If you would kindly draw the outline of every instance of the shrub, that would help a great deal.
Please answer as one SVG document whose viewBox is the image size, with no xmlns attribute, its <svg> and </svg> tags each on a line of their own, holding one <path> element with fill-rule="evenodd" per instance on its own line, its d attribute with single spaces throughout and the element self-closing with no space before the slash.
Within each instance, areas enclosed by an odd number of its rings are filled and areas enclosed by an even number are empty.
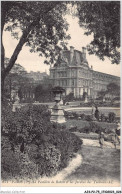
<svg viewBox="0 0 122 194">
<path fill-rule="evenodd" d="M 38 146 L 34 144 L 29 145 L 28 148 L 28 155 L 30 159 L 30 161 L 32 161 L 36 164 L 37 168 L 37 171 L 38 175 L 44 175 L 48 176 L 53 175 L 58 171 L 61 160 L 61 155 L 60 150 L 56 149 L 54 145 L 47 143 L 43 143 L 45 144 L 41 144 Z"/>
<path fill-rule="evenodd" d="M 69 131 L 74 132 L 78 131 L 78 130 L 77 126 L 73 126 L 75 127 L 71 127 L 69 130 Z"/>
<path fill-rule="evenodd" d="M 103 114 L 101 114 L 101 122 L 105 121 L 105 115 Z"/>
<path fill-rule="evenodd" d="M 84 120 L 86 119 L 86 115 L 84 113 L 80 115 L 81 119 Z"/>
<path fill-rule="evenodd" d="M 74 156 L 74 152 L 75 153 L 80 149 L 83 142 L 74 134 L 69 132 L 66 132 L 62 131 L 61 134 L 62 140 L 61 142 L 57 144 L 57 148 L 61 151 L 61 162 L 60 169 L 61 169 L 67 166 L 68 163 L 70 158 L 72 158 Z"/>
<path fill-rule="evenodd" d="M 80 131 L 78 132 L 83 133 L 90 133 L 91 131 L 90 127 L 87 127 L 87 126 L 78 130 Z"/>
<path fill-rule="evenodd" d="M 117 115 L 113 112 L 111 112 L 108 114 L 109 120 L 110 124 L 111 123 L 115 121 L 115 116 Z"/>
<path fill-rule="evenodd" d="M 99 135 L 100 131 L 105 132 L 105 129 L 98 125 L 97 123 L 93 122 L 89 122 L 89 126 L 87 126 L 78 130 L 80 131 L 78 132 L 83 133 L 89 133 L 91 132 L 98 133 Z"/>
<path fill-rule="evenodd" d="M 16 155 L 13 151 L 12 149 L 11 142 L 10 142 L 8 137 L 2 136 L 1 139 L 1 175 L 2 179 L 8 179 L 12 178 L 12 177 L 17 175 L 20 171 L 20 169 L 18 161 Z"/>
<path fill-rule="evenodd" d="M 78 119 L 79 115 L 75 112 L 72 113 L 74 119 Z"/>
<path fill-rule="evenodd" d="M 36 106 L 28 105 L 30 106 L 25 106 L 17 110 L 17 112 L 12 112 L 11 109 L 4 109 L 2 113 L 2 129 L 3 127 L 2 136 L 7 136 L 6 144 L 10 148 L 11 160 L 10 164 L 16 163 L 14 167 L 8 164 L 10 162 L 6 159 L 5 165 L 8 165 L 10 176 L 28 177 L 37 176 L 38 174 L 42 176 L 43 175 L 50 176 L 56 173 L 60 169 L 66 167 L 71 157 L 73 157 L 74 153 L 78 151 L 82 145 L 82 141 L 77 137 L 69 132 L 66 132 L 65 125 L 61 125 L 53 123 L 49 121 L 50 115 L 46 106 Z M 5 144 L 2 144 L 2 160 L 7 157 L 8 151 L 5 150 Z M 6 172 L 6 179 L 8 171 L 6 171 L 3 162 L 3 168 L 2 173 Z"/>
<path fill-rule="evenodd" d="M 67 119 L 73 117 L 73 116 L 72 112 L 64 111 L 64 115 L 66 119 L 67 117 Z"/>
<path fill-rule="evenodd" d="M 101 131 L 104 132 L 105 132 L 105 129 L 103 128 L 98 124 L 94 122 L 90 122 L 90 126 L 91 132 L 94 132 L 99 134 Z"/>
<path fill-rule="evenodd" d="M 92 115 L 86 115 L 86 118 L 84 118 L 88 121 L 92 121 Z"/>
<path fill-rule="evenodd" d="M 18 177 L 18 176 L 23 179 L 24 177 L 25 179 L 30 178 L 28 179 L 34 178 L 39 176 L 37 170 L 36 165 L 33 161 L 29 159 L 29 156 L 27 152 L 25 154 L 25 152 L 23 153 L 20 151 L 19 146 L 16 146 L 15 151 L 16 157 L 17 157 L 20 170 L 20 171 L 16 177 Z"/>
<path fill-rule="evenodd" d="M 72 92 L 70 93 L 69 94 L 65 96 L 64 102 L 66 103 L 67 102 L 73 101 L 74 99 L 74 94 Z M 67 104 L 68 106 L 68 103 Z"/>
</svg>

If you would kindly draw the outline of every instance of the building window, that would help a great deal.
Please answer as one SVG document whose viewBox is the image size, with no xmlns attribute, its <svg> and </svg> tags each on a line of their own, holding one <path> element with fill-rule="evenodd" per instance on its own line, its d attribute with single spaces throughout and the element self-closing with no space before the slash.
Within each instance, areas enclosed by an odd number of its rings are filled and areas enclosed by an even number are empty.
<svg viewBox="0 0 122 194">
<path fill-rule="evenodd" d="M 67 80 L 64 80 L 64 86 L 67 86 Z"/>
<path fill-rule="evenodd" d="M 75 77 L 76 71 L 74 70 L 73 69 L 71 73 L 72 77 Z"/>
<path fill-rule="evenodd" d="M 76 85 L 75 84 L 75 81 L 73 79 L 72 81 L 72 86 Z"/>
<path fill-rule="evenodd" d="M 64 77 L 66 77 L 66 72 L 64 72 Z"/>
</svg>

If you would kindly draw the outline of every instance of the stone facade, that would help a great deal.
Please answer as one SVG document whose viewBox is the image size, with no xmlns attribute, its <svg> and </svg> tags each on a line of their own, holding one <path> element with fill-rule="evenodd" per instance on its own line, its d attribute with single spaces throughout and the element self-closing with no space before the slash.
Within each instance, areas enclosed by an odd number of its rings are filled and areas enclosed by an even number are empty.
<svg viewBox="0 0 122 194">
<path fill-rule="evenodd" d="M 56 63 L 53 67 L 50 68 L 50 80 L 53 86 L 59 86 L 64 88 L 66 92 L 66 96 L 67 95 L 72 92 L 74 93 L 74 97 L 78 98 L 82 97 L 84 92 L 86 92 L 89 98 L 93 98 L 93 99 L 97 98 L 97 93 L 102 90 L 106 90 L 107 85 L 110 83 L 115 83 L 119 85 L 120 85 L 120 78 L 112 75 L 99 72 L 93 70 L 92 65 L 90 68 L 89 66 L 86 57 L 86 50 L 83 46 L 82 51 L 83 52 L 74 49 L 74 47 L 70 47 L 70 50 L 67 50 L 61 51 L 60 55 Z"/>
</svg>

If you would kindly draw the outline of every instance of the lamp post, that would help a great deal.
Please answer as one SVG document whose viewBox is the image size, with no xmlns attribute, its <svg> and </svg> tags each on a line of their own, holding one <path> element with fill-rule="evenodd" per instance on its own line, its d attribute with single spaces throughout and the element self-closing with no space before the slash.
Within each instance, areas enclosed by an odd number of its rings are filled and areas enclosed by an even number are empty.
<svg viewBox="0 0 122 194">
<path fill-rule="evenodd" d="M 50 120 L 51 122 L 62 123 L 66 122 L 64 115 L 64 111 L 61 107 L 60 104 L 61 98 L 62 100 L 62 95 L 65 91 L 64 89 L 58 86 L 56 87 L 55 87 L 50 91 L 53 93 L 55 101 L 56 102 L 52 109 L 51 116 Z"/>
</svg>

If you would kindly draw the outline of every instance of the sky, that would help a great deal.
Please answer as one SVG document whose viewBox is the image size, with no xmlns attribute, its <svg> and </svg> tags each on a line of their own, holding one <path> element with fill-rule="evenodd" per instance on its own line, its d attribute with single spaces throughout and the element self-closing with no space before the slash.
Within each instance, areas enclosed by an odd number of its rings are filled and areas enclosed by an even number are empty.
<svg viewBox="0 0 122 194">
<path fill-rule="evenodd" d="M 18 63 L 24 67 L 28 72 L 33 71 L 37 72 L 35 71 L 45 72 L 49 73 L 49 66 L 45 64 L 44 63 L 44 58 L 38 56 L 38 53 L 30 53 L 29 48 L 30 47 L 23 46 L 23 47 L 17 59 L 16 63 Z M 88 36 L 84 35 L 84 28 L 83 30 L 80 26 L 79 28 L 78 19 L 75 17 L 74 19 L 71 15 L 67 15 L 66 18 L 69 24 L 69 29 L 67 33 L 69 33 L 71 37 L 71 38 L 68 42 L 68 49 L 71 45 L 72 46 L 77 50 L 82 51 L 82 47 L 84 47 L 92 41 L 92 36 Z M 111 61 L 107 58 L 103 61 L 98 58 L 98 57 L 94 55 L 89 55 L 87 52 L 86 56 L 89 66 L 93 66 L 93 70 L 118 76 L 120 76 L 120 65 L 112 64 L 111 65 Z M 18 40 L 14 39 L 9 32 L 6 31 L 4 34 L 3 38 L 3 42 L 5 49 L 5 56 L 9 58 L 10 58 L 18 42 Z"/>
</svg>

